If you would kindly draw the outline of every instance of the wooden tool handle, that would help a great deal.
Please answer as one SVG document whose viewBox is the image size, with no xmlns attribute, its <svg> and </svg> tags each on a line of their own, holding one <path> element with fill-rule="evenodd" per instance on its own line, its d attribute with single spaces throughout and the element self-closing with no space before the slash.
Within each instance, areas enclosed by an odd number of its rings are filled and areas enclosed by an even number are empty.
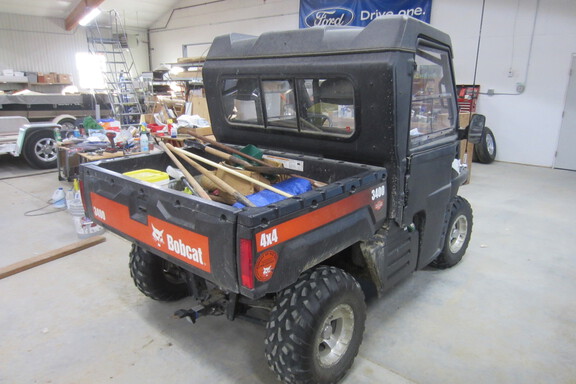
<svg viewBox="0 0 576 384">
<path fill-rule="evenodd" d="M 200 185 L 188 171 L 162 140 L 158 141 L 158 143 L 160 146 L 169 157 L 183 174 L 186 179 L 193 187 L 200 197 L 211 200 L 210 196 L 208 195 Z M 171 148 L 175 149 L 172 145 Z"/>
<path fill-rule="evenodd" d="M 256 162 L 262 165 L 266 166 L 270 166 L 270 165 L 259 159 L 253 157 L 231 147 L 208 138 L 197 133 L 193 129 L 189 128 L 180 128 L 179 131 L 183 133 L 188 134 L 200 140 L 215 146 L 222 149 L 227 152 L 235 154 Z"/>
<path fill-rule="evenodd" d="M 173 151 L 185 161 L 196 169 L 205 176 L 207 177 L 213 182 L 220 188 L 226 192 L 232 195 L 238 201 L 247 206 L 254 207 L 256 206 L 237 190 L 233 187 L 190 158 L 179 151 L 174 147 L 170 144 L 165 145 Z"/>
<path fill-rule="evenodd" d="M 195 154 L 176 148 L 174 148 L 175 152 L 178 152 L 209 165 L 215 168 L 217 168 L 250 182 L 251 183 L 259 186 L 281 195 L 285 197 L 290 198 L 294 196 L 283 191 L 269 185 L 253 178 L 217 163 L 211 161 Z"/>
<path fill-rule="evenodd" d="M 194 129 L 188 128 L 179 128 L 179 131 L 185 134 L 188 134 L 200 140 L 215 146 L 224 150 L 230 153 L 236 154 L 243 157 L 262 165 L 268 167 L 271 165 L 262 160 L 255 158 L 224 144 L 218 142 L 201 135 L 195 132 Z M 295 174 L 290 174 L 290 176 L 307 180 L 311 182 L 314 187 L 322 187 L 328 185 L 322 182 L 299 175 Z"/>
</svg>

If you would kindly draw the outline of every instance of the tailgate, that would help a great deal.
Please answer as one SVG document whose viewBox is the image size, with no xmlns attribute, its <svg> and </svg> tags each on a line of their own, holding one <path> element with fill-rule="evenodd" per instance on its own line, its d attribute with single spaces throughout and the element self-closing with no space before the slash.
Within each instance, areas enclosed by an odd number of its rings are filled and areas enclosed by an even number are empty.
<svg viewBox="0 0 576 384">
<path fill-rule="evenodd" d="M 125 176 L 120 173 L 136 169 L 148 168 L 165 169 L 167 163 L 167 156 L 160 154 L 83 164 L 79 174 L 83 183 L 84 198 L 87 214 L 96 222 L 113 232 L 172 262 L 197 275 L 201 276 L 227 290 L 238 292 L 238 279 L 236 270 L 236 222 L 238 209 L 192 196 L 176 190 L 159 187 L 152 184 Z"/>
</svg>

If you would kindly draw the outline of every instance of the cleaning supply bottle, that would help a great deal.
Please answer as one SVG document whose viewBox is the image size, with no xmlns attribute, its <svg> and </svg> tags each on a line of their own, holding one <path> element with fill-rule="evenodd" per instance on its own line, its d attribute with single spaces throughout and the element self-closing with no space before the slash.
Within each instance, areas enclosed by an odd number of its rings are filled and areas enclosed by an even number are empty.
<svg viewBox="0 0 576 384">
<path fill-rule="evenodd" d="M 60 187 L 53 193 L 52 198 L 52 204 L 54 208 L 65 208 L 66 206 L 66 195 L 62 187 Z"/>
<path fill-rule="evenodd" d="M 74 190 L 71 187 L 66 193 L 66 198 L 65 196 L 67 210 L 68 209 L 70 209 L 70 207 L 73 202 L 75 194 Z"/>
<path fill-rule="evenodd" d="M 56 127 L 55 129 L 54 127 L 54 137 L 57 142 L 62 142 L 61 131 L 60 133 L 60 128 Z"/>
<path fill-rule="evenodd" d="M 74 197 L 75 200 L 79 200 L 81 204 L 82 202 L 80 190 L 79 179 L 75 178 L 73 181 L 73 185 Z"/>
<path fill-rule="evenodd" d="M 140 148 L 141 152 L 149 152 L 149 139 L 147 134 L 146 129 L 144 125 L 142 125 L 142 128 L 140 136 Z"/>
</svg>

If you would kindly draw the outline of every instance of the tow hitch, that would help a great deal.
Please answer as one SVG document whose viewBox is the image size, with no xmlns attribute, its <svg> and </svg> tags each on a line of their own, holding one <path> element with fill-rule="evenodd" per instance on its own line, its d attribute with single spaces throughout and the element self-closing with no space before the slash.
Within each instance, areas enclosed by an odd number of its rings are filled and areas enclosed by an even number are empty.
<svg viewBox="0 0 576 384">
<path fill-rule="evenodd" d="M 206 307 L 200 304 L 190 309 L 180 309 L 174 313 L 174 316 L 181 319 L 184 318 L 190 322 L 194 324 L 199 317 L 209 315 L 212 308 L 213 313 L 214 308 Z"/>
<path fill-rule="evenodd" d="M 174 316 L 181 319 L 185 318 L 189 321 L 194 324 L 199 317 L 212 315 L 217 316 L 223 315 L 226 311 L 227 305 L 230 301 L 224 293 L 218 291 L 214 292 L 199 304 L 189 309 L 180 309 L 175 312 Z"/>
</svg>

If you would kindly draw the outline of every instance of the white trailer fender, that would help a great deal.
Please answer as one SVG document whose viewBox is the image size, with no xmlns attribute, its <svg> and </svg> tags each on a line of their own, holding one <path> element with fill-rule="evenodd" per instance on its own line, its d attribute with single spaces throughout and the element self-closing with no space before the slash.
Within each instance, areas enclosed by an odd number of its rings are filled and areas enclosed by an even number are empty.
<svg viewBox="0 0 576 384">
<path fill-rule="evenodd" d="M 66 122 L 65 120 L 71 121 L 74 125 L 74 123 L 77 119 L 75 116 L 67 114 L 61 114 L 52 119 L 52 123 L 57 124 L 64 125 L 62 124 Z M 67 129 L 65 125 L 66 125 L 65 123 L 63 129 Z"/>
</svg>

